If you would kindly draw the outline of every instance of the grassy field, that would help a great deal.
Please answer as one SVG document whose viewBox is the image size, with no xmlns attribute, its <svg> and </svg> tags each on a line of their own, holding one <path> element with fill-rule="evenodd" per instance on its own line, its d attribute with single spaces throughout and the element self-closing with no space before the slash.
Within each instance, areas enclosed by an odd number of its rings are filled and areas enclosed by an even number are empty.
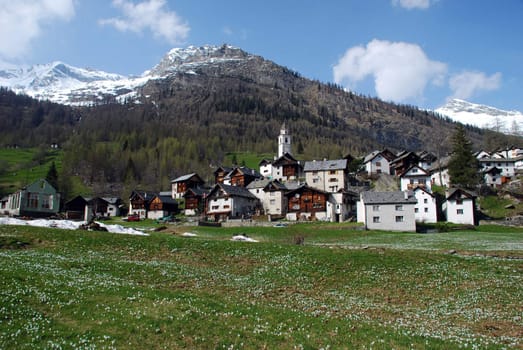
<svg viewBox="0 0 523 350">
<path fill-rule="evenodd" d="M 248 349 L 447 349 L 451 348 L 482 349 L 522 348 L 523 342 L 523 230 L 489 226 L 470 231 L 435 234 L 405 234 L 359 231 L 352 225 L 310 224 L 276 228 L 212 228 L 171 226 L 164 232 L 151 232 L 150 236 L 135 236 L 79 231 L 10 226 L 0 226 L 0 349 L 173 349 L 177 348 Z M 231 235 L 243 233 L 261 242 L 253 243 L 230 241 Z M 293 244 L 297 235 L 304 238 L 304 245 Z M 192 232 L 196 237 L 183 237 L 182 232 Z M 146 221 L 141 227 L 159 227 Z"/>
</svg>

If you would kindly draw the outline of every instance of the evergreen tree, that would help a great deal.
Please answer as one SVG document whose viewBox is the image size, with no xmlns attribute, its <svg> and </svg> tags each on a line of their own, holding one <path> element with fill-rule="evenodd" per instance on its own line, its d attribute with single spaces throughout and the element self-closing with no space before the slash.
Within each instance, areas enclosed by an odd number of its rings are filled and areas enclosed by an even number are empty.
<svg viewBox="0 0 523 350">
<path fill-rule="evenodd" d="M 45 179 L 58 191 L 59 190 L 58 185 L 58 173 L 56 167 L 55 162 L 53 161 L 48 171 Z"/>
<path fill-rule="evenodd" d="M 452 137 L 452 153 L 449 161 L 448 168 L 451 184 L 454 186 L 460 186 L 466 188 L 475 188 L 480 182 L 479 167 L 479 163 L 473 153 L 472 146 L 472 142 L 467 137 L 463 125 L 458 124 Z"/>
</svg>

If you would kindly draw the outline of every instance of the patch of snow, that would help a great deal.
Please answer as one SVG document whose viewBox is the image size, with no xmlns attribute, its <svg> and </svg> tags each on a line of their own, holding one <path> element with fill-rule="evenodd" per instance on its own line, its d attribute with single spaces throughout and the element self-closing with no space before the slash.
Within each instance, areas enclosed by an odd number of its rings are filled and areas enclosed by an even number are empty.
<svg viewBox="0 0 523 350">
<path fill-rule="evenodd" d="M 81 225 L 87 222 L 82 222 L 67 220 L 51 220 L 43 219 L 27 220 L 15 219 L 17 218 L 0 217 L 0 225 L 17 225 L 24 226 L 47 227 L 72 230 L 77 230 Z M 149 235 L 141 231 L 115 224 L 109 225 L 99 222 L 96 223 L 105 228 L 111 233 L 114 233 L 136 235 Z"/>
<path fill-rule="evenodd" d="M 189 232 L 185 232 L 180 236 L 187 237 L 196 237 L 197 235 L 197 234 Z"/>
<path fill-rule="evenodd" d="M 254 242 L 258 242 L 258 241 L 247 236 L 243 235 L 234 235 L 231 240 L 234 241 Z"/>
</svg>

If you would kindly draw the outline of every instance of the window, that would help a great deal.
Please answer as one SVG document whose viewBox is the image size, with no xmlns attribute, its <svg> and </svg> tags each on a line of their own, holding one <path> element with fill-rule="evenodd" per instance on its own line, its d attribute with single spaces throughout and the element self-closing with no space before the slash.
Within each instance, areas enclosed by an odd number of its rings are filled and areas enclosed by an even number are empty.
<svg viewBox="0 0 523 350">
<path fill-rule="evenodd" d="M 462 209 L 457 209 L 457 215 L 463 215 L 464 214 L 464 210 Z"/>
<path fill-rule="evenodd" d="M 334 175 L 338 172 L 335 170 L 330 170 L 329 173 L 330 175 Z"/>
<path fill-rule="evenodd" d="M 338 178 L 329 178 L 329 182 L 338 182 Z"/>
<path fill-rule="evenodd" d="M 415 208 L 415 213 L 418 213 L 419 212 L 419 208 Z"/>
<path fill-rule="evenodd" d="M 230 205 L 224 205 L 223 208 L 225 209 L 229 209 L 230 207 Z"/>
<path fill-rule="evenodd" d="M 379 211 L 380 210 L 380 206 L 378 205 L 373 205 L 373 211 Z"/>
<path fill-rule="evenodd" d="M 380 221 L 380 217 L 378 216 L 374 216 L 373 219 L 373 223 L 379 223 Z"/>
<path fill-rule="evenodd" d="M 428 213 L 428 209 L 426 206 L 424 209 L 425 214 L 426 213 Z"/>
<path fill-rule="evenodd" d="M 27 207 L 32 208 L 38 208 L 38 193 L 28 193 L 27 202 Z"/>
<path fill-rule="evenodd" d="M 275 205 L 276 201 L 275 199 L 270 199 L 270 205 Z"/>
<path fill-rule="evenodd" d="M 426 197 L 424 200 L 424 204 L 427 204 L 428 203 L 428 199 Z"/>
<path fill-rule="evenodd" d="M 210 208 L 213 210 L 218 210 L 219 208 L 219 206 L 218 205 L 214 205 Z"/>
<path fill-rule="evenodd" d="M 378 161 L 374 164 L 378 167 L 380 167 L 381 166 L 381 162 Z"/>
<path fill-rule="evenodd" d="M 275 196 L 275 192 L 269 192 L 269 194 L 272 198 L 273 197 Z"/>
<path fill-rule="evenodd" d="M 42 208 L 49 209 L 54 209 L 52 208 L 53 202 L 53 196 L 51 195 L 47 195 L 49 196 L 43 196 L 42 201 Z"/>
<path fill-rule="evenodd" d="M 395 208 L 396 211 L 403 211 L 403 205 L 396 205 Z"/>
<path fill-rule="evenodd" d="M 396 222 L 404 222 L 404 217 L 402 216 L 396 216 L 395 219 Z"/>
<path fill-rule="evenodd" d="M 462 205 L 463 203 L 463 199 L 459 198 L 461 199 L 456 199 L 456 204 L 458 205 Z"/>
</svg>

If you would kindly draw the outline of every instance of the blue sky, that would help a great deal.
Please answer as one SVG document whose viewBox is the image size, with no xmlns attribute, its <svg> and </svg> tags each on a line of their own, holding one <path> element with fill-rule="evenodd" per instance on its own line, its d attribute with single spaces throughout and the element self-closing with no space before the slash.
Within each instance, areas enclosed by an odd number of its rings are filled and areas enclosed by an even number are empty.
<svg viewBox="0 0 523 350">
<path fill-rule="evenodd" d="M 422 108 L 436 108 L 453 97 L 510 110 L 523 110 L 523 0 L 327 0 L 323 1 L 301 0 L 272 0 L 256 1 L 222 0 L 0 0 L 0 62 L 22 64 L 46 63 L 57 60 L 79 67 L 89 67 L 126 75 L 139 75 L 156 64 L 169 49 L 184 46 L 228 43 L 297 71 L 303 76 L 326 82 L 335 82 L 358 93 L 396 102 L 416 105 Z"/>
</svg>

